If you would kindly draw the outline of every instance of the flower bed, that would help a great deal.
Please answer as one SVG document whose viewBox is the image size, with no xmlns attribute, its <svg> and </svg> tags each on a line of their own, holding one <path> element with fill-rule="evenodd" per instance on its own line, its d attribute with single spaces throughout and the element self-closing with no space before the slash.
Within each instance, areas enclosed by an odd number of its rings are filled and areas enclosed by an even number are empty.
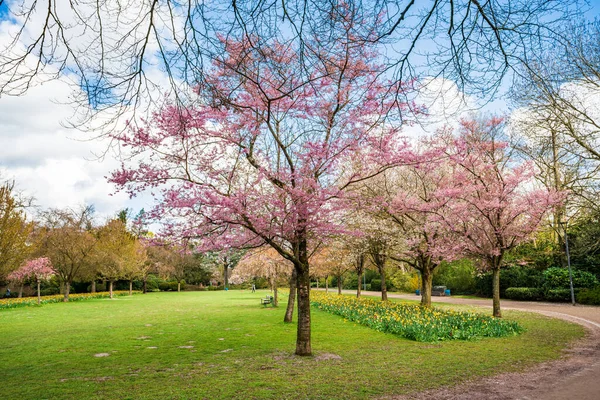
<svg viewBox="0 0 600 400">
<path fill-rule="evenodd" d="M 402 303 L 384 302 L 373 299 L 334 295 L 330 295 L 318 292 L 311 292 L 311 304 L 321 310 L 339 315 L 351 321 L 370 327 L 379 331 L 391 333 L 413 340 L 423 342 L 432 342 L 444 340 L 472 340 L 485 337 L 502 337 L 516 335 L 525 330 L 515 322 L 498 319 L 475 313 L 449 311 L 433 308 L 429 309 L 418 305 Z"/>
<path fill-rule="evenodd" d="M 22 298 L 18 298 L 0 299 L 0 309 L 4 309 L 28 306 L 33 306 L 37 305 L 37 297 L 24 297 Z M 92 299 L 109 298 L 111 294 L 108 292 L 98 292 L 92 293 L 69 294 L 69 302 Z M 43 296 L 41 298 L 41 304 L 58 303 L 63 302 L 64 295 L 60 294 L 59 295 Z M 130 291 L 113 291 L 113 297 L 128 295 Z M 139 291 L 133 291 L 133 294 L 142 293 Z"/>
</svg>

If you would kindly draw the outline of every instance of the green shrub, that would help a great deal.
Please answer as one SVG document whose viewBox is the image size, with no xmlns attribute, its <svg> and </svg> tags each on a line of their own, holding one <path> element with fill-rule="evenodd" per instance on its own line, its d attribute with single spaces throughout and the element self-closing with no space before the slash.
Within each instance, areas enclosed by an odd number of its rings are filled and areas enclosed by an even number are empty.
<svg viewBox="0 0 600 400">
<path fill-rule="evenodd" d="M 97 283 L 96 286 L 96 292 L 103 292 L 108 290 L 108 285 L 105 283 Z M 90 286 L 90 292 L 91 290 L 91 284 Z"/>
<path fill-rule="evenodd" d="M 208 286 L 207 289 L 209 291 L 211 291 L 224 290 L 224 287 L 222 286 Z"/>
<path fill-rule="evenodd" d="M 433 281 L 433 285 L 445 286 L 452 290 L 452 294 L 472 294 L 477 292 L 476 281 L 476 270 L 471 260 L 464 259 L 448 263 L 444 262 L 434 270 Z"/>
<path fill-rule="evenodd" d="M 571 302 L 571 293 L 570 289 L 551 289 L 546 291 L 544 296 L 545 300 L 549 301 L 558 302 Z M 574 292 L 576 296 L 577 296 L 580 289 L 575 287 Z"/>
<path fill-rule="evenodd" d="M 531 301 L 541 300 L 543 297 L 543 290 L 540 288 L 515 287 L 514 287 L 506 289 L 505 294 L 506 299 L 520 300 Z"/>
<path fill-rule="evenodd" d="M 541 287 L 542 277 L 542 272 L 533 268 L 527 266 L 513 265 L 501 269 L 500 274 L 500 297 L 506 297 L 506 289 L 513 287 Z M 481 295 L 487 297 L 492 297 L 492 271 L 488 271 L 483 273 L 478 274 L 475 279 L 476 283 L 476 292 Z"/>
<path fill-rule="evenodd" d="M 356 290 L 358 285 L 358 277 L 356 274 L 352 274 L 348 276 L 343 280 L 343 284 L 342 288 L 348 290 Z"/>
<path fill-rule="evenodd" d="M 380 291 L 382 290 L 381 285 L 381 280 L 379 279 L 372 279 L 371 282 L 370 286 L 370 290 L 375 291 Z"/>
<path fill-rule="evenodd" d="M 578 303 L 582 304 L 593 305 L 600 305 L 600 285 L 592 289 L 585 288 L 580 290 L 576 297 Z"/>
<path fill-rule="evenodd" d="M 152 291 L 159 290 L 159 284 L 157 280 L 148 278 L 146 282 L 146 285 L 147 291 Z"/>
<path fill-rule="evenodd" d="M 389 282 L 397 289 L 402 292 L 413 292 L 420 287 L 420 279 L 419 275 L 416 271 L 406 272 L 399 269 L 395 272 L 389 276 Z"/>
<path fill-rule="evenodd" d="M 40 292 L 41 296 L 46 296 L 55 295 L 59 293 L 59 288 L 53 287 L 49 287 L 51 288 L 42 289 Z"/>
<path fill-rule="evenodd" d="M 553 267 L 546 269 L 543 273 L 543 286 L 545 290 L 560 289 L 570 289 L 569 270 L 566 268 Z M 584 271 L 572 269 L 573 283 L 574 288 L 593 288 L 599 284 L 598 279 L 591 273 Z"/>
</svg>

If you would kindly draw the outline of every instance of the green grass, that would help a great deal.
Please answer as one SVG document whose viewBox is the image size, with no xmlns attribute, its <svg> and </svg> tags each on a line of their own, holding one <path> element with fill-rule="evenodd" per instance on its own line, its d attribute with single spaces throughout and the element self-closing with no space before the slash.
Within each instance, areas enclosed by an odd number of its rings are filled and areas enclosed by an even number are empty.
<svg viewBox="0 0 600 400">
<path fill-rule="evenodd" d="M 263 308 L 258 302 L 267 292 L 223 292 L 153 293 L 135 296 L 4 310 L 0 310 L 0 371 L 1 393 L 4 398 L 35 399 L 210 399 L 221 398 L 258 399 L 311 398 L 318 399 L 369 398 L 386 394 L 402 394 L 460 382 L 464 380 L 505 371 L 518 371 L 542 361 L 559 357 L 565 344 L 585 334 L 580 326 L 532 314 L 505 311 L 505 318 L 518 321 L 527 331 L 519 336 L 470 342 L 418 343 L 347 322 L 343 318 L 313 309 L 313 358 L 292 356 L 295 345 L 295 324 L 283 324 L 284 302 L 277 308 Z M 99 353 L 109 353 L 108 357 L 93 357 Z"/>
</svg>

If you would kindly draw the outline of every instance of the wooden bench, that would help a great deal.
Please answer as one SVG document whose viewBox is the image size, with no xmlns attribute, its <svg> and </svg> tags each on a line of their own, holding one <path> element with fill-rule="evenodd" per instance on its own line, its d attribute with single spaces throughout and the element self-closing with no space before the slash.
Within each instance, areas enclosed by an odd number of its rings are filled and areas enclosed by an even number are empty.
<svg viewBox="0 0 600 400">
<path fill-rule="evenodd" d="M 273 304 L 273 296 L 267 296 L 266 298 L 262 299 L 261 300 L 261 304 L 265 307 L 270 304 Z"/>
</svg>

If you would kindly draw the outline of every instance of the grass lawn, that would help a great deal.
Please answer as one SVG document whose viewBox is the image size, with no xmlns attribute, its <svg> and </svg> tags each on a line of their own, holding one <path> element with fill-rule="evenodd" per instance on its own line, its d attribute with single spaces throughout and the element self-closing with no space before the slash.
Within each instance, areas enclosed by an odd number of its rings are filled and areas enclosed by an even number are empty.
<svg viewBox="0 0 600 400">
<path fill-rule="evenodd" d="M 0 392 L 4 398 L 35 399 L 213 399 L 221 398 L 257 399 L 312 398 L 316 399 L 371 398 L 386 394 L 409 393 L 500 372 L 521 370 L 535 363 L 559 357 L 565 344 L 585 334 L 580 326 L 532 314 L 504 311 L 505 318 L 518 320 L 528 331 L 516 337 L 468 342 L 457 341 L 434 344 L 414 342 L 347 322 L 340 317 L 313 309 L 313 357 L 294 357 L 296 324 L 283 324 L 284 302 L 277 308 L 263 308 L 258 302 L 267 292 L 220 291 L 214 292 L 152 293 L 144 295 L 11 309 L 0 311 Z"/>
</svg>

